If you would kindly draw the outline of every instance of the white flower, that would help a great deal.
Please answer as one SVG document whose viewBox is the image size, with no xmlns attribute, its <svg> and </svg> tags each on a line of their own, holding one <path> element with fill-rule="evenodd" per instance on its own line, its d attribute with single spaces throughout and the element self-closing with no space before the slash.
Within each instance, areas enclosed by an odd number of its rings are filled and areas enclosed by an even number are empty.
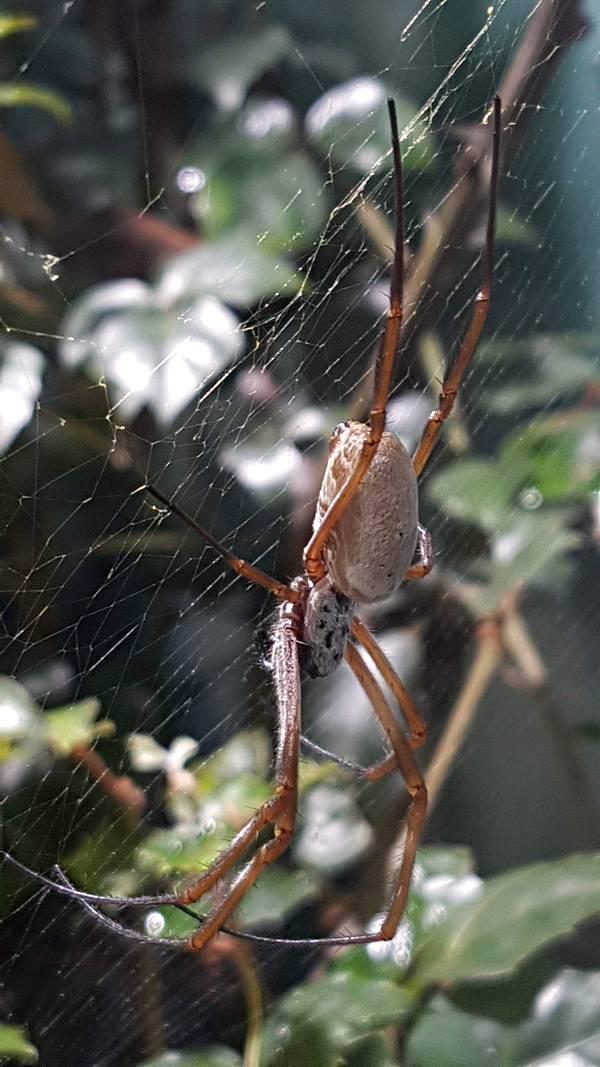
<svg viewBox="0 0 600 1067">
<path fill-rule="evenodd" d="M 148 734 L 132 734 L 128 739 L 128 749 L 131 765 L 136 770 L 142 772 L 163 771 L 167 784 L 166 803 L 174 820 L 178 823 L 187 823 L 197 819 L 197 810 L 195 801 L 196 779 L 192 773 L 184 769 L 186 763 L 196 755 L 199 747 L 198 742 L 191 738 L 183 736 L 175 738 L 168 749 L 162 746 Z"/>
</svg>

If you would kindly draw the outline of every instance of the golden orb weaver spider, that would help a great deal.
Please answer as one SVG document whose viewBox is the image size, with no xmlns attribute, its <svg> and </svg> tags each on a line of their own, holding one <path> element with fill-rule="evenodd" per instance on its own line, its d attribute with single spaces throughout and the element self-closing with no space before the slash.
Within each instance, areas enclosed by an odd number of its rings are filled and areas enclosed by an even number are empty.
<svg viewBox="0 0 600 1067">
<path fill-rule="evenodd" d="M 162 945 L 182 945 L 200 951 L 220 929 L 252 940 L 291 944 L 348 945 L 390 940 L 394 936 L 406 905 L 419 836 L 426 812 L 426 785 L 412 753 L 425 741 L 425 726 L 403 683 L 355 610 L 356 602 L 377 603 L 392 593 L 403 580 L 421 578 L 432 570 L 431 538 L 418 522 L 417 481 L 433 451 L 481 335 L 489 305 L 493 271 L 496 201 L 500 149 L 501 101 L 495 97 L 489 201 L 482 284 L 476 296 L 471 319 L 457 355 L 442 385 L 438 407 L 429 417 L 412 460 L 396 436 L 385 430 L 385 418 L 403 315 L 404 257 L 403 204 L 400 144 L 394 102 L 388 100 L 394 165 L 396 224 L 389 307 L 376 368 L 374 392 L 367 424 L 349 421 L 336 427 L 330 440 L 329 455 L 317 502 L 312 534 L 303 556 L 304 573 L 289 584 L 281 583 L 235 555 L 153 486 L 144 486 L 163 505 L 190 525 L 235 573 L 271 592 L 281 602 L 271 634 L 269 666 L 273 677 L 279 724 L 274 793 L 253 815 L 206 871 L 199 875 L 180 893 L 121 898 L 78 891 L 56 867 L 57 881 L 31 871 L 5 852 L 3 856 L 14 866 L 58 892 L 79 900 L 96 918 L 127 937 Z M 385 916 L 375 932 L 314 939 L 265 938 L 228 929 L 224 924 L 263 870 L 287 849 L 294 832 L 297 805 L 302 671 L 316 678 L 333 673 L 343 657 L 367 696 L 393 751 L 381 761 L 361 772 L 371 782 L 399 768 L 411 799 L 406 819 L 404 847 Z M 156 939 L 126 928 L 95 909 L 104 904 L 150 907 L 169 904 L 190 912 L 200 925 L 188 940 Z M 264 829 L 272 828 L 273 836 L 261 845 L 221 893 L 204 920 L 189 907 L 222 882 Z M 357 650 L 359 644 L 386 681 L 398 704 L 410 733 L 407 740 L 371 669 Z"/>
</svg>

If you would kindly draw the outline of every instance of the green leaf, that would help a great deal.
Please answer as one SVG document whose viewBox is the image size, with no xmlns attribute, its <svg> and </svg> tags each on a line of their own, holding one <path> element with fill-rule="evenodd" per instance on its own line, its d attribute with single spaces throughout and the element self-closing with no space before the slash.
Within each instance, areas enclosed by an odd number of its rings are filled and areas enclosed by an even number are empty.
<svg viewBox="0 0 600 1067">
<path fill-rule="evenodd" d="M 270 1067 L 295 1067 L 300 1063 L 338 1064 L 335 1053 L 344 1051 L 356 1039 L 378 1031 L 389 1025 L 399 1025 L 406 1016 L 412 1003 L 412 996 L 391 981 L 360 977 L 348 972 L 339 971 L 307 985 L 297 987 L 277 1002 L 267 1021 L 264 1034 L 264 1064 Z M 307 1054 L 311 1040 L 319 1040 L 321 1055 Z"/>
<path fill-rule="evenodd" d="M 344 1067 L 398 1067 L 398 1061 L 391 1052 L 394 1042 L 394 1038 L 381 1033 L 370 1035 L 365 1039 L 354 1042 L 349 1046 L 345 1056 Z"/>
<path fill-rule="evenodd" d="M 329 1034 L 329 1029 L 325 1022 L 313 1020 L 307 1017 L 302 1019 L 293 1028 L 287 1023 L 278 1024 L 275 1028 L 268 1020 L 263 1033 L 263 1045 L 260 1063 L 262 1067 L 298 1067 L 302 1064 L 317 1064 L 321 1067 L 340 1067 L 340 1060 Z"/>
<path fill-rule="evenodd" d="M 469 981 L 451 986 L 447 991 L 448 997 L 457 1008 L 472 1015 L 490 1018 L 504 1024 L 516 1024 L 522 1022 L 531 1011 L 534 1000 L 540 991 L 557 973 L 556 953 L 552 947 L 545 951 L 537 952 L 526 960 L 514 973 L 500 979 Z"/>
<path fill-rule="evenodd" d="M 600 1063 L 600 973 L 582 973 L 568 969 L 564 971 L 543 990 L 536 1003 L 537 1009 L 532 1019 L 520 1027 L 516 1044 L 516 1062 L 523 1065 L 549 1063 L 550 1058 L 558 1055 L 566 1057 L 567 1053 L 577 1054 L 577 1063 Z"/>
<path fill-rule="evenodd" d="M 515 520 L 493 540 L 492 557 L 488 573 L 488 583 L 484 591 L 485 606 L 481 605 L 486 613 L 495 608 L 507 592 L 519 585 L 556 586 L 568 576 L 570 565 L 568 554 L 582 543 L 582 535 L 567 525 L 570 514 L 548 510 L 548 511 L 516 513 Z"/>
<path fill-rule="evenodd" d="M 436 996 L 418 1020 L 407 1042 L 406 1063 L 412 1067 L 477 1067 L 491 1061 L 499 1067 L 549 1067 L 550 1063 L 600 1064 L 600 974 L 565 970 L 546 985 L 538 995 L 531 1016 L 517 1026 L 506 1026 L 490 1019 L 482 1019 L 457 1009 L 442 996 Z"/>
<path fill-rule="evenodd" d="M 493 460 L 479 459 L 464 459 L 450 464 L 430 479 L 428 489 L 432 499 L 446 513 L 459 520 L 475 524 L 489 533 L 494 533 L 505 524 L 514 507 L 514 493 L 519 483 L 507 470 L 501 469 Z"/>
<path fill-rule="evenodd" d="M 141 311 L 154 308 L 155 300 L 152 288 L 142 280 L 125 278 L 94 286 L 87 290 L 75 301 L 62 321 L 61 330 L 63 335 L 58 349 L 61 360 L 68 368 L 77 368 L 83 363 L 97 358 L 97 345 L 94 339 L 94 335 L 100 324 L 108 317 L 117 316 L 123 312 Z M 98 370 L 102 369 L 98 363 Z"/>
<path fill-rule="evenodd" d="M 289 103 L 281 97 L 256 98 L 251 97 L 241 113 L 232 118 L 213 122 L 208 145 L 206 135 L 190 145 L 176 179 L 178 187 L 189 193 L 189 204 L 204 237 L 213 242 L 233 232 L 238 238 L 269 252 L 287 251 L 295 253 L 320 239 L 332 203 L 330 189 L 324 185 L 319 168 L 309 153 L 298 146 L 295 130 L 295 115 Z"/>
<path fill-rule="evenodd" d="M 529 426 L 519 429 L 505 439 L 500 452 L 500 461 L 503 468 L 519 472 L 523 485 L 535 489 L 543 502 L 556 502 L 572 500 L 585 500 L 591 491 L 600 487 L 600 420 L 596 412 L 584 413 L 575 421 L 563 419 L 559 415 L 543 420 L 537 420 Z"/>
<path fill-rule="evenodd" d="M 262 74 L 291 52 L 292 45 L 291 38 L 283 27 L 276 25 L 266 25 L 259 30 L 229 35 L 220 42 L 212 41 L 208 47 L 196 55 L 191 75 L 192 79 L 197 86 L 208 92 L 224 111 L 234 111 L 240 107 L 248 89 Z"/>
<path fill-rule="evenodd" d="M 405 1067 L 480 1067 L 488 1061 L 498 1067 L 516 1067 L 515 1062 L 508 1058 L 511 1045 L 511 1030 L 492 1020 L 477 1018 L 458 1010 L 442 996 L 436 996 L 420 1016 L 410 1034 L 405 1051 Z"/>
<path fill-rule="evenodd" d="M 508 343 L 502 340 L 486 343 L 478 349 L 478 364 L 493 364 L 499 371 L 492 380 L 493 384 L 482 393 L 486 411 L 505 416 L 555 403 L 557 398 L 565 399 L 579 395 L 584 387 L 597 378 L 598 341 L 593 335 L 537 334 L 524 340 Z"/>
<path fill-rule="evenodd" d="M 0 1023 L 0 1058 L 13 1060 L 27 1064 L 34 1064 L 38 1062 L 38 1052 L 28 1039 L 25 1032 L 21 1027 Z"/>
<path fill-rule="evenodd" d="M 425 939 L 416 955 L 411 973 L 411 980 L 423 987 L 432 984 L 508 975 L 536 950 L 569 931 L 577 923 L 600 910 L 600 854 L 575 854 L 554 862 L 533 864 L 496 877 L 487 882 L 478 901 L 454 909 L 446 920 Z"/>
<path fill-rule="evenodd" d="M 387 97 L 394 96 L 400 132 L 405 128 L 409 131 L 402 143 L 403 167 L 405 173 L 422 173 L 433 165 L 435 157 L 435 144 L 426 122 L 416 117 L 416 107 L 413 102 L 388 90 L 382 81 L 375 78 L 361 77 L 339 84 L 319 98 L 306 115 L 307 136 L 324 158 L 331 159 L 338 166 L 350 165 L 364 175 L 380 169 L 390 170 L 391 136 L 386 101 Z"/>
<path fill-rule="evenodd" d="M 243 307 L 252 306 L 262 299 L 275 297 L 288 298 L 300 289 L 301 279 L 289 260 L 284 255 L 273 255 L 256 243 L 256 239 L 243 234 L 231 234 L 218 241 L 207 243 L 173 258 L 164 269 L 158 281 L 159 298 L 168 303 L 188 303 L 204 295 L 212 295 L 229 304 Z"/>
<path fill-rule="evenodd" d="M 201 806 L 199 810 L 198 826 L 183 824 L 152 831 L 139 846 L 136 853 L 137 864 L 141 869 L 152 873 L 159 878 L 168 875 L 195 873 L 211 863 L 248 819 L 253 812 L 272 795 L 272 786 L 262 778 L 249 773 L 240 773 L 216 786 L 210 795 L 209 815 L 203 820 Z"/>
<path fill-rule="evenodd" d="M 266 924 L 281 925 L 297 908 L 315 898 L 320 888 L 320 880 L 312 872 L 301 870 L 290 870 L 281 866 L 265 868 L 251 893 L 246 895 L 237 914 L 237 922 L 245 928 L 251 928 Z"/>
<path fill-rule="evenodd" d="M 538 228 L 522 218 L 513 207 L 498 202 L 497 208 L 496 231 L 496 240 L 500 243 L 514 247 L 533 248 L 537 245 L 540 239 L 540 234 Z"/>
<path fill-rule="evenodd" d="M 591 740 L 596 742 L 600 741 L 600 723 L 592 722 L 587 722 L 581 724 L 574 728 L 574 732 L 581 737 L 587 740 Z"/>
<path fill-rule="evenodd" d="M 241 1067 L 242 1060 L 239 1054 L 229 1047 L 222 1045 L 211 1045 L 198 1052 L 184 1052 L 173 1050 L 167 1050 L 149 1060 L 144 1060 L 139 1067 Z"/>
<path fill-rule="evenodd" d="M 198 764 L 194 771 L 200 794 L 207 797 L 213 796 L 218 786 L 227 783 L 235 777 L 242 775 L 253 775 L 263 778 L 268 775 L 271 761 L 271 746 L 269 736 L 264 729 L 241 730 L 220 749 Z"/>
<path fill-rule="evenodd" d="M 221 825 L 208 833 L 195 833 L 191 836 L 178 827 L 152 831 L 136 851 L 136 864 L 140 869 L 160 878 L 182 874 L 194 874 L 208 866 L 231 840 L 232 834 L 227 827 Z"/>
<path fill-rule="evenodd" d="M 63 864 L 74 884 L 80 889 L 120 896 L 130 896 L 139 893 L 142 881 L 141 873 L 135 868 L 135 852 L 136 838 L 131 832 L 126 813 L 116 813 L 112 809 L 110 815 L 102 818 L 95 818 L 92 830 L 64 857 Z"/>
<path fill-rule="evenodd" d="M 228 232 L 235 231 L 238 245 L 243 234 L 246 244 L 259 243 L 263 252 L 295 252 L 305 247 L 322 232 L 330 205 L 323 191 L 322 179 L 316 167 L 305 153 L 286 149 L 265 160 L 264 154 L 226 159 L 224 166 L 209 176 L 204 187 L 192 201 L 192 209 L 202 226 L 202 232 L 210 239 L 216 240 Z M 268 169 L 268 182 L 264 177 Z"/>
<path fill-rule="evenodd" d="M 38 19 L 32 16 L 24 14 L 0 14 L 0 39 L 3 39 L 15 33 L 24 32 L 35 29 L 38 25 Z"/>
<path fill-rule="evenodd" d="M 302 828 L 296 835 L 293 846 L 294 858 L 300 863 L 330 876 L 336 875 L 356 862 L 369 849 L 373 839 L 373 830 L 362 814 L 353 797 L 346 790 L 322 784 L 309 791 L 303 799 L 302 812 Z"/>
<path fill-rule="evenodd" d="M 43 719 L 43 730 L 46 742 L 54 753 L 60 757 L 68 756 L 77 747 L 90 745 L 95 738 L 110 736 L 114 731 L 114 724 L 109 720 L 95 721 L 101 709 L 100 701 L 95 698 L 90 698 L 75 704 L 68 705 L 44 714 Z"/>
<path fill-rule="evenodd" d="M 18 83 L 6 83 L 0 84 L 0 107 L 32 107 L 44 110 L 49 113 L 62 125 L 69 125 L 72 121 L 73 117 L 70 105 L 63 97 L 53 91 L 34 85 L 20 82 Z"/>
</svg>

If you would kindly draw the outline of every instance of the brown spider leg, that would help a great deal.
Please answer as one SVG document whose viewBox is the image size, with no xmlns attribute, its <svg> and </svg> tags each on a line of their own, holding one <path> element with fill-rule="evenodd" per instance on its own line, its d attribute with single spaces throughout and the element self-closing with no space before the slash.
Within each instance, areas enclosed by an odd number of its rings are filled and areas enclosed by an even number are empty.
<svg viewBox="0 0 600 1067">
<path fill-rule="evenodd" d="M 129 906 L 134 907 L 181 906 L 196 902 L 218 882 L 244 853 L 260 831 L 274 821 L 279 806 L 277 796 L 262 805 L 205 872 L 181 893 L 175 893 L 126 897 L 98 894 L 77 889 L 72 886 L 68 889 L 64 887 L 66 877 L 60 866 L 55 868 L 62 885 L 22 864 L 7 852 L 0 852 L 0 858 L 6 860 L 17 869 L 46 887 L 82 902 L 97 906 L 102 905 Z"/>
<path fill-rule="evenodd" d="M 212 549 L 219 554 L 226 564 L 236 573 L 252 583 L 258 585 L 272 593 L 277 598 L 296 603 L 300 598 L 300 593 L 289 586 L 279 582 L 259 569 L 232 553 L 195 520 L 184 511 L 172 500 L 163 495 L 154 485 L 148 483 L 143 487 L 154 497 L 170 512 L 176 515 L 205 540 Z"/>
<path fill-rule="evenodd" d="M 290 613 L 282 616 L 275 633 L 273 645 L 273 673 L 279 719 L 279 739 L 277 759 L 275 796 L 258 813 L 264 812 L 265 823 L 271 823 L 274 828 L 274 837 L 263 845 L 231 883 L 226 893 L 189 940 L 189 947 L 200 951 L 220 929 L 225 921 L 257 879 L 262 870 L 278 858 L 288 847 L 293 835 L 297 808 L 301 701 L 300 669 L 293 617 Z M 187 892 L 186 903 L 197 901 L 199 894 Z"/>
<path fill-rule="evenodd" d="M 410 565 L 405 575 L 403 580 L 409 580 L 420 579 L 428 575 L 432 570 L 434 561 L 431 535 L 424 527 L 418 524 L 417 531 L 417 552 L 418 560 Z"/>
<path fill-rule="evenodd" d="M 398 703 L 410 732 L 408 743 L 412 751 L 422 747 L 426 740 L 427 728 L 406 688 L 382 650 L 367 627 L 358 617 L 354 616 L 352 623 L 352 635 L 363 647 L 387 683 Z M 377 763 L 367 767 L 362 766 L 335 754 L 302 736 L 302 745 L 320 756 L 331 760 L 346 770 L 370 781 L 376 781 L 386 776 L 398 767 L 396 756 L 390 753 Z M 426 531 L 420 526 L 422 532 L 430 546 L 430 538 Z"/>
<path fill-rule="evenodd" d="M 84 892 L 73 887 L 60 868 L 56 869 L 58 882 L 27 868 L 8 853 L 0 852 L 0 858 L 6 859 L 16 868 L 48 888 L 81 902 L 86 910 L 105 925 L 135 940 L 162 945 L 177 946 L 200 950 L 223 927 L 223 923 L 258 877 L 262 869 L 279 857 L 289 844 L 293 833 L 297 806 L 301 693 L 299 664 L 293 616 L 283 616 L 274 638 L 273 657 L 274 684 L 276 688 L 280 730 L 277 760 L 275 795 L 260 808 L 206 872 L 182 893 L 150 897 L 122 898 Z M 197 917 L 202 924 L 190 939 L 158 939 L 127 930 L 95 909 L 92 905 L 107 904 L 134 906 L 170 905 L 183 908 L 196 901 L 222 879 L 260 831 L 268 825 L 273 825 L 275 836 L 261 848 L 237 876 L 221 900 L 205 919 Z"/>
<path fill-rule="evenodd" d="M 301 741 L 302 746 L 317 755 L 329 760 L 350 773 L 372 782 L 380 780 L 398 767 L 395 754 L 390 754 L 377 763 L 367 767 L 363 766 L 336 754 L 312 741 L 303 735 Z"/>
<path fill-rule="evenodd" d="M 354 645 L 349 642 L 346 647 L 345 658 L 367 696 L 392 747 L 396 763 L 401 772 L 412 800 L 406 816 L 406 827 L 403 853 L 395 881 L 395 889 L 385 917 L 377 934 L 372 936 L 372 940 L 390 940 L 394 936 L 405 909 L 421 826 L 425 818 L 427 803 L 427 793 L 424 780 L 413 756 L 411 749 L 377 683 Z"/>
<path fill-rule="evenodd" d="M 425 742 L 427 731 L 426 727 L 408 691 L 394 669 L 383 651 L 368 628 L 358 617 L 354 616 L 352 623 L 352 633 L 354 637 L 363 647 L 380 672 L 399 705 L 410 732 L 409 743 L 411 750 L 419 749 Z"/>
<path fill-rule="evenodd" d="M 429 459 L 440 433 L 443 423 L 451 413 L 457 393 L 465 373 L 469 365 L 482 332 L 489 308 L 493 271 L 497 191 L 501 130 L 501 102 L 499 97 L 494 98 L 494 124 L 488 216 L 483 266 L 483 278 L 481 287 L 476 296 L 471 319 L 457 356 L 443 383 L 438 408 L 430 415 L 413 458 L 413 465 L 418 478 Z"/>
<path fill-rule="evenodd" d="M 335 497 L 318 528 L 313 534 L 305 548 L 303 557 L 305 572 L 311 580 L 317 581 L 326 573 L 322 558 L 323 549 L 332 530 L 347 509 L 358 489 L 375 455 L 385 427 L 385 416 L 403 315 L 404 253 L 402 171 L 399 134 L 394 100 L 388 99 L 388 107 L 391 130 L 394 167 L 396 227 L 394 257 L 392 268 L 389 305 L 383 337 L 377 363 L 377 370 L 374 394 L 369 416 L 369 435 L 365 440 L 355 467 L 347 481 Z"/>
</svg>

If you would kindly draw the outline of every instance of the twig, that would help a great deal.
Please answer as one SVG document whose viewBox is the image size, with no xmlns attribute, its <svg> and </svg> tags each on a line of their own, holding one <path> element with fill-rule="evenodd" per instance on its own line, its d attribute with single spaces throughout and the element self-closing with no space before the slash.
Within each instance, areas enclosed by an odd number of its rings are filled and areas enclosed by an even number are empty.
<svg viewBox="0 0 600 1067">
<path fill-rule="evenodd" d="M 261 983 L 255 959 L 248 944 L 230 937 L 211 942 L 203 952 L 202 959 L 205 964 L 209 961 L 212 953 L 215 959 L 225 960 L 235 967 L 241 983 L 246 1012 L 246 1033 L 243 1057 L 243 1067 L 259 1067 L 261 1058 L 263 1011 L 263 1000 Z"/>
<path fill-rule="evenodd" d="M 515 605 L 506 611 L 501 631 L 501 637 L 505 648 L 517 666 L 525 686 L 540 708 L 542 720 L 568 778 L 579 813 L 579 823 L 586 828 L 590 838 L 590 844 L 596 844 L 600 839 L 600 814 L 596 796 L 589 783 L 585 768 L 578 754 L 575 741 L 565 721 L 563 711 L 550 686 L 546 667 L 534 643 L 525 621 Z"/>
<path fill-rule="evenodd" d="M 157 959 L 152 946 L 140 944 L 134 947 L 139 972 L 133 983 L 132 995 L 134 1008 L 133 1016 L 137 1021 L 141 1052 L 145 1060 L 157 1057 L 166 1050 L 166 1030 L 162 1007 L 162 991 Z"/>
<path fill-rule="evenodd" d="M 246 1035 L 243 1058 L 243 1067 L 259 1067 L 261 1055 L 263 1008 L 262 990 L 255 961 L 249 946 L 240 941 L 235 943 L 235 949 L 246 1005 Z"/>
<path fill-rule="evenodd" d="M 481 700 L 503 658 L 503 648 L 500 640 L 498 622 L 488 619 L 478 626 L 476 653 L 457 699 L 429 764 L 425 777 L 429 797 L 428 808 L 429 817 L 438 800 L 443 786 L 477 712 Z"/>
<path fill-rule="evenodd" d="M 71 752 L 71 759 L 85 767 L 90 777 L 97 781 L 104 792 L 123 812 L 126 818 L 136 826 L 144 810 L 146 802 L 144 791 L 140 788 L 127 776 L 117 776 L 111 771 L 98 751 L 87 745 L 78 745 Z"/>
</svg>

